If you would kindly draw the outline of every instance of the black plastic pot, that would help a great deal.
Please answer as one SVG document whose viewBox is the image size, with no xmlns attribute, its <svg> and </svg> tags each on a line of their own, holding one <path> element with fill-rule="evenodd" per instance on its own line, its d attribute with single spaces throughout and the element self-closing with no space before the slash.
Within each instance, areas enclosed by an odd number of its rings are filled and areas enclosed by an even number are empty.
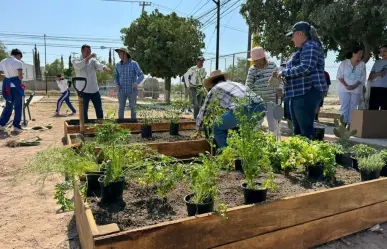
<svg viewBox="0 0 387 249">
<path fill-rule="evenodd" d="M 170 125 L 170 135 L 172 136 L 176 136 L 180 134 L 178 134 L 179 132 L 179 123 L 175 123 L 171 122 Z"/>
<path fill-rule="evenodd" d="M 353 168 L 357 170 L 358 170 L 358 166 L 357 159 L 356 159 L 350 156 L 352 155 L 346 154 L 336 154 L 336 163 L 343 166 L 345 168 Z"/>
<path fill-rule="evenodd" d="M 386 177 L 387 175 L 387 165 L 383 167 L 380 173 L 380 176 L 382 176 Z"/>
<path fill-rule="evenodd" d="M 104 185 L 105 175 L 98 177 L 99 185 L 100 183 L 101 195 L 101 201 L 104 202 L 110 203 L 114 202 L 123 201 L 122 197 L 123 195 L 124 186 L 125 184 L 124 177 L 121 177 L 118 181 L 112 182 L 108 185 L 106 186 Z"/>
<path fill-rule="evenodd" d="M 88 172 L 86 173 L 87 191 L 87 196 L 98 196 L 100 195 L 100 191 L 101 189 L 100 184 L 98 180 L 103 174 L 104 176 L 104 171 L 97 171 L 93 172 Z"/>
<path fill-rule="evenodd" d="M 361 177 L 361 181 L 366 181 L 378 179 L 380 176 L 380 171 L 370 171 L 372 172 L 364 171 L 360 171 Z"/>
<path fill-rule="evenodd" d="M 202 204 L 196 204 L 191 202 L 191 200 L 194 195 L 195 194 L 190 194 L 184 197 L 184 198 L 187 208 L 188 216 L 194 216 L 198 214 L 201 214 L 213 212 L 214 202 L 212 199 L 213 198 L 209 198 Z"/>
<path fill-rule="evenodd" d="M 152 138 L 152 126 L 150 125 L 142 125 L 141 128 L 141 134 L 142 138 Z"/>
<path fill-rule="evenodd" d="M 318 164 L 313 166 L 308 166 L 307 168 L 308 178 L 313 179 L 319 179 L 323 178 L 323 172 L 324 174 L 323 166 L 322 164 Z"/>
<path fill-rule="evenodd" d="M 240 171 L 244 172 L 243 171 L 242 162 L 240 159 L 236 159 L 238 160 L 235 160 L 235 170 Z"/>
<path fill-rule="evenodd" d="M 248 189 L 247 187 L 247 183 L 242 183 L 241 187 L 242 187 L 243 192 L 244 196 L 244 204 L 252 204 L 266 201 L 267 193 L 267 189 Z M 260 185 L 258 182 L 257 185 Z"/>
<path fill-rule="evenodd" d="M 314 130 L 314 139 L 316 140 L 323 141 L 324 139 L 325 132 L 325 128 L 315 127 Z"/>
</svg>

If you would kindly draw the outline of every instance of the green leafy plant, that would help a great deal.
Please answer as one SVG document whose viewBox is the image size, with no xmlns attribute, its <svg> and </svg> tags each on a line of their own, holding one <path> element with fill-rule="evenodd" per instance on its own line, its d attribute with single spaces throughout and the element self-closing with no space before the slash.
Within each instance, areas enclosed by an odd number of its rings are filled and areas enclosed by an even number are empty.
<svg viewBox="0 0 387 249">
<path fill-rule="evenodd" d="M 380 154 L 385 163 L 387 164 L 387 150 L 383 150 L 379 152 L 381 153 Z"/>
<path fill-rule="evenodd" d="M 164 118 L 171 122 L 171 123 L 178 124 L 181 118 L 181 110 L 186 108 L 190 105 L 187 102 L 183 101 L 175 101 L 177 102 L 173 102 L 167 110 L 166 110 Z"/>
<path fill-rule="evenodd" d="M 57 202 L 56 203 L 62 206 L 61 207 L 60 209 L 63 211 L 70 211 L 74 209 L 74 206 L 72 200 L 66 197 L 66 195 L 69 190 L 73 189 L 73 186 L 71 182 L 67 181 L 64 181 L 66 182 L 60 184 L 56 184 L 55 189 L 55 194 L 54 198 L 55 198 Z"/>
<path fill-rule="evenodd" d="M 376 153 L 366 157 L 359 158 L 358 161 L 358 166 L 360 171 L 368 172 L 379 171 L 385 166 L 385 160 L 384 162 L 383 157 L 380 153 Z"/>
<path fill-rule="evenodd" d="M 150 185 L 156 186 L 158 195 L 161 198 L 165 198 L 170 190 L 174 188 L 175 184 L 182 180 L 184 175 L 183 169 L 183 165 L 173 158 L 167 156 L 161 155 L 160 160 L 154 160 L 146 159 L 146 170 L 144 176 L 140 178 L 140 183 Z"/>
<path fill-rule="evenodd" d="M 357 134 L 357 130 L 350 130 L 350 128 L 345 124 L 343 115 L 341 115 L 339 119 L 335 119 L 334 122 L 334 123 L 336 127 L 334 129 L 334 135 L 339 138 L 338 142 L 348 147 L 349 145 L 349 141 L 350 137 L 355 135 Z"/>
<path fill-rule="evenodd" d="M 202 162 L 202 165 L 199 164 L 193 165 L 189 168 L 189 184 L 190 188 L 194 195 L 192 199 L 192 203 L 200 204 L 204 203 L 209 199 L 216 200 L 219 191 L 217 183 L 219 170 L 218 163 L 216 157 L 208 156 L 201 154 L 198 159 Z"/>
<path fill-rule="evenodd" d="M 104 121 L 102 125 L 96 125 L 95 128 L 96 141 L 98 144 L 107 145 L 111 145 L 115 143 L 125 143 L 130 135 L 130 134 L 129 130 L 124 130 L 126 129 L 121 128 L 121 126 L 115 122 L 115 120 L 110 118 L 105 120 Z M 110 114 L 113 115 L 115 114 Z"/>
<path fill-rule="evenodd" d="M 148 126 L 154 123 L 158 123 L 160 122 L 160 118 L 156 116 L 158 115 L 154 109 L 154 106 L 148 105 L 144 105 L 142 106 L 138 106 L 138 115 L 141 119 L 141 123 L 146 126 Z"/>
<path fill-rule="evenodd" d="M 213 126 L 222 124 L 222 120 L 221 115 L 225 113 L 225 109 L 221 107 L 219 98 L 215 98 L 215 100 L 209 103 L 209 104 L 206 110 L 207 110 L 204 116 L 203 117 L 203 122 L 205 134 L 206 139 L 209 144 L 211 148 L 211 155 L 215 155 L 216 145 L 214 139 Z"/>
<path fill-rule="evenodd" d="M 304 170 L 306 161 L 305 157 L 301 153 L 308 144 L 308 142 L 305 138 L 296 136 L 297 137 L 291 137 L 279 143 L 277 149 L 276 155 L 279 159 L 281 167 L 281 169 L 285 171 L 285 175 L 291 171 L 296 170 Z"/>
<path fill-rule="evenodd" d="M 374 148 L 368 145 L 364 144 L 357 144 L 352 147 L 353 153 L 355 158 L 358 159 L 365 157 L 367 157 L 373 154 L 377 153 L 377 150 Z"/>
<path fill-rule="evenodd" d="M 269 153 L 268 149 L 267 149 L 265 136 L 262 131 L 256 130 L 256 126 L 262 118 L 262 113 L 256 113 L 249 109 L 251 104 L 251 97 L 245 97 L 236 101 L 236 105 L 234 110 L 234 114 L 238 121 L 238 131 L 232 131 L 228 134 L 230 135 L 227 141 L 229 147 L 233 148 L 236 154 L 241 160 L 246 182 L 249 189 L 256 189 L 260 186 L 256 184 L 257 178 L 263 173 L 269 173 L 268 178 L 262 183 L 261 188 L 274 187 L 272 170 Z"/>
</svg>

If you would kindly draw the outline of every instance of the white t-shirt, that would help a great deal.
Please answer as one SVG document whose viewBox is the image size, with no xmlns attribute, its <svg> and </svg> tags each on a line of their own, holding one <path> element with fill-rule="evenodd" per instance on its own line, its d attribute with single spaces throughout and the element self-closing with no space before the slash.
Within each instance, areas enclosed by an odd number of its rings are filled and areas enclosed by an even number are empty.
<svg viewBox="0 0 387 249">
<path fill-rule="evenodd" d="M 387 70 L 387 60 L 376 60 L 371 70 L 371 72 L 375 73 L 379 73 L 383 71 L 383 70 Z M 380 76 L 374 78 L 372 82 L 371 87 L 380 87 L 387 88 L 387 73 L 384 77 L 380 77 Z"/>
<path fill-rule="evenodd" d="M 350 58 L 346 60 L 342 61 L 339 66 L 337 74 L 337 79 L 344 79 L 345 82 L 349 85 L 354 85 L 359 81 L 362 83 L 356 89 L 350 90 L 346 89 L 341 82 L 338 83 L 339 87 L 338 91 L 341 92 L 348 92 L 361 94 L 362 92 L 363 86 L 365 85 L 366 77 L 366 67 L 364 62 L 362 61 L 355 67 L 352 66 Z"/>
<path fill-rule="evenodd" d="M 58 86 L 61 92 L 62 93 L 68 90 L 68 84 L 66 79 L 62 78 L 61 80 L 57 81 Z"/>
<path fill-rule="evenodd" d="M 0 62 L 0 71 L 2 71 L 3 72 L 5 77 L 8 78 L 17 77 L 18 75 L 18 71 L 23 70 L 23 63 L 12 56 L 11 57 L 4 59 Z M 15 87 L 15 86 L 12 82 L 10 85 L 11 87 Z"/>
</svg>

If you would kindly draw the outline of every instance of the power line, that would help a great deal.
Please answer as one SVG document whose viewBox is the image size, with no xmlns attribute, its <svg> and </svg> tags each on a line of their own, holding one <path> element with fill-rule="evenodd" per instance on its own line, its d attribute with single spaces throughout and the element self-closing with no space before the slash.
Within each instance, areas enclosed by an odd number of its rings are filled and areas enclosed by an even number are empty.
<svg viewBox="0 0 387 249">
<path fill-rule="evenodd" d="M 234 3 L 230 6 L 229 7 L 228 9 L 224 10 L 221 14 L 221 18 L 225 17 L 226 16 L 235 10 L 240 7 L 239 5 L 235 6 L 237 4 L 241 1 L 239 0 L 238 1 Z M 216 18 L 215 18 L 211 20 L 204 25 L 203 28 L 204 29 L 213 24 L 216 22 Z M 234 7 L 234 9 L 230 10 L 230 9 Z"/>
<path fill-rule="evenodd" d="M 46 36 L 46 40 L 50 40 L 71 41 L 88 42 L 92 41 L 98 43 L 120 43 L 123 42 L 119 39 L 115 39 L 95 38 L 87 38 L 71 36 Z M 24 39 L 26 38 L 40 40 L 44 40 L 44 36 L 43 35 L 33 34 L 27 34 L 7 33 L 1 33 L 0 31 L 0 37 L 9 37 L 17 39 Z"/>
<path fill-rule="evenodd" d="M 204 22 L 203 23 L 203 30 L 205 25 L 206 26 L 210 20 L 214 18 L 214 16 L 216 20 L 216 17 L 217 13 L 215 10 L 215 13 L 209 18 Z M 223 7 L 231 1 L 232 0 L 228 0 L 224 2 L 220 5 L 220 9 L 225 8 Z M 216 7 L 215 9 L 217 9 Z"/>
<path fill-rule="evenodd" d="M 181 0 L 178 4 L 174 9 L 174 11 L 179 7 L 184 0 Z"/>
<path fill-rule="evenodd" d="M 197 9 L 197 8 L 201 3 L 203 0 L 200 0 L 198 4 L 194 7 L 192 11 L 189 15 L 189 16 L 193 16 L 201 9 L 209 3 L 210 1 L 205 2 L 204 5 L 203 5 Z"/>
</svg>

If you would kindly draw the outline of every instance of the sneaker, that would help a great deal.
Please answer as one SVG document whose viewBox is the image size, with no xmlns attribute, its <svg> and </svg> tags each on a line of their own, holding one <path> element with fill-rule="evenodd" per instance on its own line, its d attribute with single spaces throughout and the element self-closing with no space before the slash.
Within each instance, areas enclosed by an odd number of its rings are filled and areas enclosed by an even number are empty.
<svg viewBox="0 0 387 249">
<path fill-rule="evenodd" d="M 54 115 L 54 117 L 59 117 L 60 115 L 60 113 L 59 112 L 55 112 Z"/>
<path fill-rule="evenodd" d="M 22 129 L 17 127 L 13 127 L 13 132 L 17 133 L 21 133 L 23 130 Z"/>
<path fill-rule="evenodd" d="M 76 112 L 74 112 L 70 114 L 67 116 L 71 116 L 76 115 Z"/>
</svg>

